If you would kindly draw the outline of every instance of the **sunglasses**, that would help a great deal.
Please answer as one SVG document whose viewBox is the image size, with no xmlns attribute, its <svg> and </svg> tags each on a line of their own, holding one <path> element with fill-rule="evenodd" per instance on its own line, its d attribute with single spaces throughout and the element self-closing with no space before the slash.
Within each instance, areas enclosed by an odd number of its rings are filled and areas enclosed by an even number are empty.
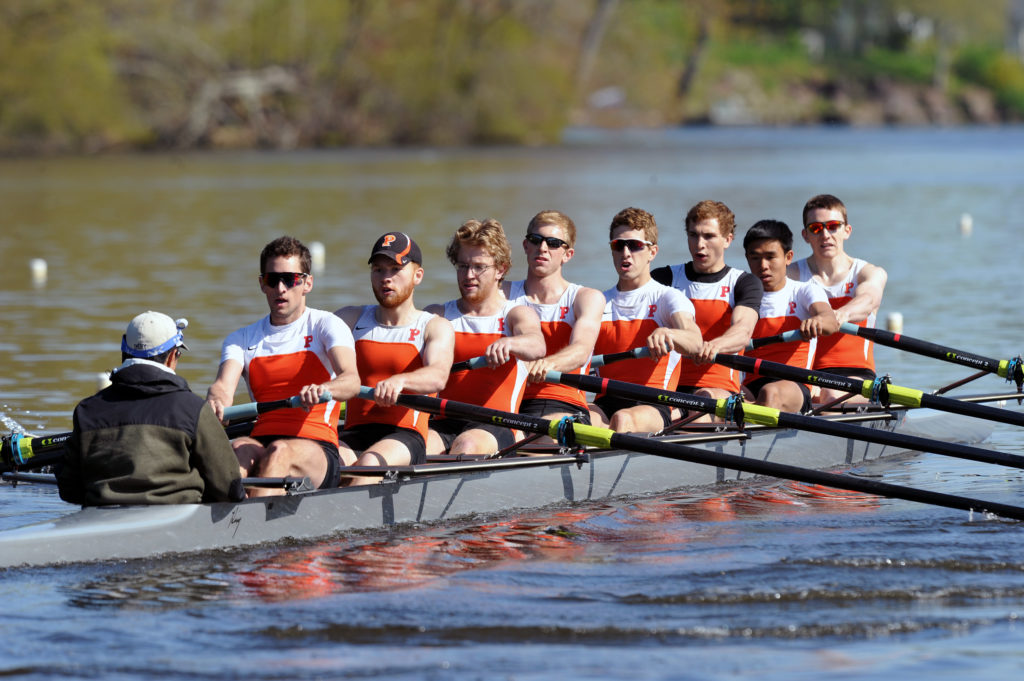
<svg viewBox="0 0 1024 681">
<path fill-rule="evenodd" d="M 302 283 L 308 275 L 307 273 L 293 272 L 265 272 L 260 275 L 261 284 L 270 288 L 277 288 L 279 284 L 283 282 L 286 288 L 292 288 Z"/>
<path fill-rule="evenodd" d="M 609 241 L 610 246 L 613 251 L 620 252 L 627 248 L 628 248 L 630 252 L 638 252 L 649 246 L 653 245 L 653 242 L 647 240 L 635 239 L 624 239 L 620 238 Z"/>
<path fill-rule="evenodd" d="M 844 221 L 832 220 L 834 221 L 822 222 L 813 222 L 806 225 L 805 229 L 809 232 L 814 235 L 820 234 L 825 228 L 831 233 L 835 232 L 845 225 Z"/>
<path fill-rule="evenodd" d="M 555 237 L 546 237 L 536 233 L 528 233 L 525 237 L 528 242 L 538 247 L 542 243 L 546 244 L 548 248 L 552 250 L 563 247 L 568 248 L 569 244 L 562 240 Z"/>
</svg>

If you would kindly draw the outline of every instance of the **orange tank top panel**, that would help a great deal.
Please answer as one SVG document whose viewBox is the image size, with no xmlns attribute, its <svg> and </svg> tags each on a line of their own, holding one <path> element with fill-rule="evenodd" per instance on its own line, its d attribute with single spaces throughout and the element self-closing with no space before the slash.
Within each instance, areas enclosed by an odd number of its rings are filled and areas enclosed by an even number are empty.
<svg viewBox="0 0 1024 681">
<path fill-rule="evenodd" d="M 820 338 L 815 354 L 813 369 L 820 370 L 835 367 L 863 368 L 874 371 L 873 345 L 869 340 L 853 335 L 835 333 L 830 336 Z M 801 281 L 814 281 L 825 290 L 832 308 L 837 310 L 852 300 L 857 295 L 857 279 L 861 270 L 867 263 L 863 260 L 854 258 L 852 265 L 844 280 L 830 286 L 824 286 L 819 279 L 815 279 L 806 258 L 797 262 Z M 874 328 L 877 314 L 873 313 L 866 319 L 855 324 L 862 327 Z"/>
<path fill-rule="evenodd" d="M 775 335 L 799 328 L 802 321 L 812 316 L 811 305 L 818 302 L 827 303 L 827 296 L 820 286 L 812 282 L 798 282 L 788 278 L 782 291 L 764 292 L 759 313 L 759 319 L 755 326 L 753 337 L 757 338 Z M 748 350 L 744 353 L 751 357 L 807 369 L 811 368 L 818 338 L 808 341 L 800 340 L 783 343 L 775 343 L 752 350 Z M 744 385 L 758 378 L 757 374 L 747 374 L 744 379 Z"/>
<path fill-rule="evenodd" d="M 375 315 L 377 305 L 365 306 L 353 329 L 357 365 L 362 384 L 371 387 L 393 375 L 413 371 L 423 366 L 422 355 L 426 326 L 435 315 L 421 311 L 413 323 L 405 326 L 387 326 L 377 323 Z M 345 428 L 367 423 L 386 424 L 418 431 L 426 438 L 428 414 L 402 406 L 382 407 L 369 400 L 354 398 L 347 403 Z"/>
<path fill-rule="evenodd" d="M 470 370 L 457 371 L 450 374 L 447 384 L 440 394 L 442 398 L 479 405 L 493 409 L 517 412 L 521 403 L 526 376 L 524 364 L 514 359 L 495 369 L 486 367 Z M 504 303 L 497 316 L 467 316 L 458 309 L 457 301 L 448 301 L 444 307 L 444 316 L 451 322 L 455 332 L 454 361 L 458 362 L 481 356 L 492 343 L 508 335 L 508 315 L 515 305 L 509 300 Z"/>
<path fill-rule="evenodd" d="M 568 346 L 570 342 L 575 322 L 574 304 L 576 295 L 582 286 L 570 283 L 555 304 L 543 304 L 531 302 L 526 294 L 524 281 L 517 281 L 510 284 L 509 300 L 518 305 L 527 305 L 536 311 L 540 319 L 540 326 L 545 339 L 547 354 L 550 355 Z M 583 391 L 564 385 L 547 383 L 530 383 L 525 386 L 523 399 L 550 399 L 563 401 L 584 409 L 588 408 Z M 589 357 L 582 367 L 569 373 L 586 374 L 589 368 Z"/>
<path fill-rule="evenodd" d="M 228 336 L 222 348 L 222 360 L 233 359 L 241 363 L 251 399 L 258 401 L 269 401 L 283 399 L 296 395 L 306 385 L 326 382 L 335 377 L 327 352 L 335 346 L 353 347 L 352 334 L 344 322 L 330 312 L 308 308 L 299 319 L 287 325 L 275 326 L 270 323 L 269 316 Z M 333 400 L 316 406 L 308 412 L 300 408 L 275 410 L 260 415 L 252 431 L 252 436 L 276 436 L 308 438 L 338 444 L 337 427 L 340 410 L 338 403 Z"/>
<path fill-rule="evenodd" d="M 597 342 L 595 346 L 595 356 L 630 350 L 647 345 L 647 339 L 658 327 L 671 327 L 673 315 L 680 311 L 694 317 L 694 306 L 679 290 L 651 281 L 634 291 L 620 291 L 614 287 L 604 292 L 606 303 Z M 601 366 L 598 371 L 601 377 L 662 389 L 674 389 L 678 382 L 679 356 L 672 352 L 656 362 L 649 358 L 627 359 Z"/>
<path fill-rule="evenodd" d="M 681 290 L 692 303 L 695 309 L 695 319 L 705 340 L 719 337 L 729 329 L 732 323 L 732 312 L 735 306 L 735 288 L 742 271 L 731 266 L 720 280 L 713 282 L 693 282 L 686 276 L 684 263 L 671 267 L 673 287 Z M 717 364 L 706 364 L 698 365 L 686 358 L 681 358 L 678 385 L 726 389 L 731 392 L 739 391 L 739 372 Z"/>
</svg>

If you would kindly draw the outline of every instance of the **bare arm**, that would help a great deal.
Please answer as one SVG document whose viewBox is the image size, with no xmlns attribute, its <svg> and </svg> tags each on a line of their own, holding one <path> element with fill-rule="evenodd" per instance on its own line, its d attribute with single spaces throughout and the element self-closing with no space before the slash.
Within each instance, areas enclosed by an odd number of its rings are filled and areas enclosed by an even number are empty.
<svg viewBox="0 0 1024 681">
<path fill-rule="evenodd" d="M 225 408 L 233 404 L 234 395 L 242 374 L 242 364 L 236 360 L 231 359 L 223 361 L 219 367 L 217 376 L 213 384 L 209 387 L 206 398 L 218 419 L 222 421 Z"/>
<path fill-rule="evenodd" d="M 341 345 L 330 348 L 327 352 L 335 377 L 329 381 L 321 384 L 311 384 L 303 387 L 300 393 L 304 406 L 307 410 L 318 404 L 321 394 L 326 392 L 336 401 L 345 401 L 357 395 L 361 384 L 357 369 L 355 352 L 353 348 Z"/>
<path fill-rule="evenodd" d="M 524 305 L 517 305 L 511 309 L 506 319 L 509 329 L 509 334 L 493 342 L 485 351 L 489 367 L 496 368 L 513 359 L 530 361 L 542 358 L 546 352 L 546 346 L 540 325 L 539 318 L 533 309 Z"/>
<path fill-rule="evenodd" d="M 864 321 L 880 307 L 887 278 L 887 272 L 880 267 L 867 263 L 858 274 L 857 285 L 857 293 L 851 301 L 834 311 L 839 323 Z"/>
<path fill-rule="evenodd" d="M 839 328 L 839 323 L 830 305 L 826 302 L 815 302 L 810 305 L 811 317 L 801 321 L 800 330 L 802 337 L 806 340 L 820 336 L 827 336 L 836 332 Z"/>
<path fill-rule="evenodd" d="M 439 392 L 446 385 L 453 361 L 454 349 L 454 331 L 450 322 L 442 317 L 434 316 L 426 326 L 422 352 L 423 366 L 412 371 L 394 375 L 374 386 L 374 396 L 376 403 L 382 406 L 393 406 L 402 392 L 426 394 Z"/>
<path fill-rule="evenodd" d="M 692 315 L 685 312 L 675 312 L 671 318 L 671 326 L 662 326 L 655 330 L 647 339 L 647 345 L 653 359 L 657 360 L 673 351 L 685 356 L 691 356 L 700 350 L 703 344 L 701 333 Z"/>
<path fill-rule="evenodd" d="M 544 382 L 548 371 L 570 372 L 582 367 L 591 357 L 600 328 L 601 317 L 606 303 L 604 295 L 595 289 L 581 288 L 574 301 L 574 311 L 576 318 L 569 344 L 556 352 L 527 364 L 528 378 L 529 382 Z"/>
<path fill-rule="evenodd" d="M 745 306 L 737 306 L 732 312 L 731 325 L 727 331 L 717 338 L 704 340 L 699 351 L 694 354 L 694 362 L 699 363 L 707 363 L 712 362 L 717 354 L 722 353 L 734 354 L 740 352 L 745 348 L 751 337 L 758 318 L 758 311 Z"/>
</svg>

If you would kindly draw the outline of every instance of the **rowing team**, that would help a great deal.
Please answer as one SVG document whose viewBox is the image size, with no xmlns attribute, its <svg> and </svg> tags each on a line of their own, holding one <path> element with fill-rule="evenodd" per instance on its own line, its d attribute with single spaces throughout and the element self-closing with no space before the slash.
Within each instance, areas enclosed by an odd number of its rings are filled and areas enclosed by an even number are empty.
<svg viewBox="0 0 1024 681">
<path fill-rule="evenodd" d="M 343 307 L 333 313 L 306 306 L 314 284 L 309 249 L 287 235 L 268 243 L 261 252 L 259 281 L 270 315 L 227 336 L 216 378 L 203 401 L 175 371 L 187 322 L 149 311 L 133 319 L 122 340 L 122 364 L 111 377 L 112 385 L 77 405 L 73 431 L 57 476 L 62 498 L 79 504 L 190 503 L 244 498 L 241 477 L 304 476 L 321 488 L 369 483 L 380 479 L 342 474 L 341 466 L 391 466 L 422 463 L 435 454 L 485 455 L 515 445 L 515 433 L 497 425 L 434 417 L 396 403 L 401 393 L 438 394 L 443 398 L 552 420 L 566 415 L 622 432 L 661 432 L 674 417 L 669 408 L 598 394 L 592 405 L 578 388 L 545 382 L 548 371 L 585 374 L 592 357 L 645 347 L 650 355 L 603 365 L 598 370 L 603 377 L 721 399 L 744 390 L 759 403 L 788 411 L 807 410 L 812 398 L 805 384 L 747 376 L 713 362 L 719 353 L 741 353 L 751 339 L 798 329 L 802 339 L 750 351 L 765 359 L 852 376 L 875 378 L 870 342 L 836 332 L 842 322 L 873 325 L 887 277 L 883 269 L 846 255 L 844 245 L 851 233 L 844 204 L 832 195 L 818 195 L 804 205 L 802 235 L 814 251 L 809 258 L 793 263 L 792 232 L 783 222 L 762 219 L 747 231 L 743 243 L 751 274 L 725 265 L 725 252 L 735 237 L 735 216 L 725 204 L 703 200 L 690 209 L 684 223 L 692 262 L 651 269 L 659 248 L 655 218 L 643 209 L 625 208 L 611 219 L 609 243 L 618 283 L 603 293 L 565 280 L 562 268 L 573 258 L 577 227 L 564 213 L 543 210 L 529 222 L 523 244 L 529 270 L 524 281 L 508 282 L 512 251 L 500 222 L 469 220 L 454 233 L 446 253 L 456 272 L 460 298 L 419 310 L 413 293 L 424 277 L 421 249 L 409 235 L 392 231 L 375 240 L 368 262 L 375 305 Z M 249 434 L 229 442 L 221 424 L 241 378 L 258 403 L 300 395 L 304 409 L 282 409 L 261 414 Z M 478 356 L 486 359 L 486 368 L 471 370 L 452 365 Z M 373 388 L 373 400 L 356 398 L 362 384 Z M 343 430 L 337 430 L 342 401 L 347 403 Z M 281 491 L 250 488 L 249 496 Z"/>
</svg>

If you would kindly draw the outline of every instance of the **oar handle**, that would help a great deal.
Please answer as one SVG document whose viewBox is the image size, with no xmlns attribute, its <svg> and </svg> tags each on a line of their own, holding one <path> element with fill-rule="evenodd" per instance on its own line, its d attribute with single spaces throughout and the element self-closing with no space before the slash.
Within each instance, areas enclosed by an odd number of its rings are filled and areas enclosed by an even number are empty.
<svg viewBox="0 0 1024 681">
<path fill-rule="evenodd" d="M 770 344 L 790 342 L 803 339 L 799 331 L 794 329 L 770 336 L 756 338 L 752 338 L 745 347 L 749 350 L 756 349 Z"/>
<path fill-rule="evenodd" d="M 487 359 L 483 356 L 478 356 L 469 359 L 454 363 L 451 368 L 450 373 L 461 371 L 479 369 L 487 366 Z"/>
<path fill-rule="evenodd" d="M 231 406 L 224 409 L 223 420 L 228 422 L 255 418 L 260 414 L 274 410 L 285 408 L 297 408 L 303 405 L 300 394 L 289 398 L 274 401 L 256 402 Z M 325 392 L 320 395 L 319 402 L 324 403 L 333 399 L 329 392 Z"/>
<path fill-rule="evenodd" d="M 613 362 L 629 359 L 650 357 L 650 349 L 646 347 L 638 347 L 630 350 L 619 352 L 592 356 L 590 363 L 591 368 L 597 368 Z"/>
</svg>

